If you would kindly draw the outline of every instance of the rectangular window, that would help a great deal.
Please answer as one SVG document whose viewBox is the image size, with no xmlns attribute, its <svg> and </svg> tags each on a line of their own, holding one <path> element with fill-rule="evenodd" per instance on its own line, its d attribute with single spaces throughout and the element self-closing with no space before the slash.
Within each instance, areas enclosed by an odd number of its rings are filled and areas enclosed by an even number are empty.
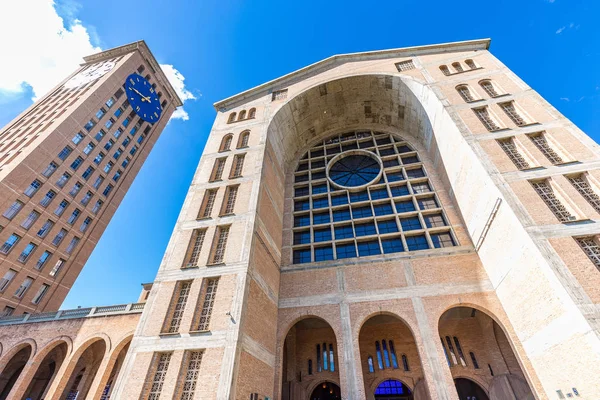
<svg viewBox="0 0 600 400">
<path fill-rule="evenodd" d="M 95 157 L 94 162 L 95 164 L 99 165 L 103 158 L 104 158 L 105 154 L 101 152 Z"/>
<path fill-rule="evenodd" d="M 69 204 L 66 200 L 63 200 L 57 207 L 55 211 L 54 212 L 55 215 L 60 216 L 61 216 Z"/>
<path fill-rule="evenodd" d="M 86 155 L 89 155 L 93 150 L 95 148 L 95 144 L 91 142 L 86 145 L 87 146 L 83 149 L 83 153 Z"/>
<path fill-rule="evenodd" d="M 68 246 L 67 245 L 66 252 L 67 254 L 71 254 L 73 251 L 77 246 L 80 241 L 80 238 L 76 237 L 73 237 L 71 241 Z"/>
<path fill-rule="evenodd" d="M 21 202 L 17 200 L 6 210 L 3 214 L 4 217 L 10 220 L 11 219 L 20 211 L 24 204 L 24 203 Z"/>
<path fill-rule="evenodd" d="M 73 225 L 76 221 L 81 213 L 81 210 L 77 209 L 75 209 L 72 213 L 67 222 L 71 225 Z"/>
<path fill-rule="evenodd" d="M 169 353 L 154 353 L 153 359 L 146 379 L 143 399 L 148 400 L 159 400 L 165 380 L 172 353 L 168 352 Z"/>
<path fill-rule="evenodd" d="M 184 360 L 182 364 L 185 369 L 180 375 L 179 393 L 173 398 L 178 398 L 181 400 L 192 400 L 194 396 L 202 359 L 203 351 L 186 351 L 184 354 Z"/>
<path fill-rule="evenodd" d="M 287 98 L 287 95 L 288 89 L 282 89 L 284 90 L 273 91 L 272 94 L 272 101 L 282 100 Z"/>
<path fill-rule="evenodd" d="M 93 194 L 91 191 L 87 191 L 85 195 L 81 200 L 81 204 L 83 205 L 87 205 L 93 196 Z"/>
<path fill-rule="evenodd" d="M 73 187 L 70 191 L 69 194 L 74 197 L 78 194 L 82 187 L 82 185 L 80 182 L 76 182 Z"/>
<path fill-rule="evenodd" d="M 36 178 L 24 192 L 25 195 L 29 197 L 32 197 L 37 191 L 41 186 L 43 184 L 38 180 Z"/>
<path fill-rule="evenodd" d="M 578 176 L 567 177 L 570 182 L 581 195 L 596 211 L 600 213 L 600 196 L 598 196 L 584 176 L 583 174 Z"/>
<path fill-rule="evenodd" d="M 130 158 L 128 157 L 121 163 L 123 164 L 121 164 L 123 168 L 126 168 L 130 162 Z"/>
<path fill-rule="evenodd" d="M 105 124 L 106 129 L 110 129 L 114 123 L 116 121 L 112 118 L 110 118 Z"/>
<path fill-rule="evenodd" d="M 71 176 L 70 174 L 65 172 L 59 179 L 56 183 L 57 186 L 61 188 L 63 188 Z"/>
<path fill-rule="evenodd" d="M 234 159 L 231 172 L 230 177 L 233 178 L 241 177 L 242 175 L 243 166 L 244 162 L 245 154 L 235 155 Z"/>
<path fill-rule="evenodd" d="M 107 173 L 111 170 L 114 165 L 112 161 L 109 161 L 105 166 L 103 170 L 106 174 Z"/>
<path fill-rule="evenodd" d="M 50 270 L 49 276 L 54 277 L 58 274 L 66 262 L 65 260 L 61 259 L 59 259 L 54 266 L 51 271 Z"/>
<path fill-rule="evenodd" d="M 73 149 L 69 146 L 65 146 L 58 155 L 58 158 L 64 161 L 69 155 L 71 153 Z"/>
<path fill-rule="evenodd" d="M 42 284 L 38 291 L 34 297 L 32 301 L 35 304 L 39 304 L 48 290 L 49 290 L 50 286 L 46 284 Z"/>
<path fill-rule="evenodd" d="M 576 241 L 582 249 L 586 254 L 592 263 L 600 270 L 600 247 L 594 237 L 590 236 L 586 237 L 575 238 Z M 3 290 L 0 285 L 0 291 Z"/>
<path fill-rule="evenodd" d="M 32 226 L 39 217 L 40 213 L 34 210 L 33 209 L 30 213 L 21 224 L 22 228 L 28 229 Z"/>
<path fill-rule="evenodd" d="M 76 145 L 78 144 L 84 139 L 85 135 L 80 132 L 79 132 L 73 137 L 72 142 Z"/>
<path fill-rule="evenodd" d="M 102 207 L 104 201 L 98 200 L 95 204 L 92 210 L 92 213 L 97 214 L 99 212 Z"/>
<path fill-rule="evenodd" d="M 209 330 L 211 316 L 214 304 L 216 298 L 216 294 L 218 286 L 219 278 L 211 278 L 209 279 L 205 279 L 203 283 L 203 290 L 199 293 L 201 294 L 200 299 L 203 299 L 202 307 L 198 316 L 197 317 L 198 320 L 196 325 L 197 327 L 197 331 L 205 331 Z"/>
<path fill-rule="evenodd" d="M 16 276 L 17 272 L 11 269 L 9 269 L 0 281 L 0 292 L 4 292 L 4 291 L 8 286 L 14 277 Z"/>
<path fill-rule="evenodd" d="M 137 146 L 133 146 L 130 151 L 129 154 L 133 156 L 137 152 L 138 148 Z"/>
<path fill-rule="evenodd" d="M 3 311 L 0 317 L 6 317 L 10 316 L 14 313 L 15 309 L 14 307 L 6 306 L 5 306 Z"/>
<path fill-rule="evenodd" d="M 42 175 L 45 177 L 49 177 L 55 172 L 58 167 L 58 165 L 54 162 L 50 162 L 50 163 L 46 169 L 42 172 Z"/>
<path fill-rule="evenodd" d="M 45 265 L 46 265 L 47 261 L 51 258 L 52 254 L 52 253 L 46 250 L 47 251 L 44 251 L 38 260 L 35 267 L 38 270 L 42 270 Z"/>
<path fill-rule="evenodd" d="M 95 182 L 94 181 L 93 187 L 94 189 L 98 189 L 103 182 L 104 181 L 104 177 L 102 176 L 98 176 Z"/>
<path fill-rule="evenodd" d="M 68 233 L 67 230 L 63 229 L 61 229 L 56 235 L 53 240 L 52 243 L 54 246 L 59 246 L 62 241 L 67 234 Z"/>
<path fill-rule="evenodd" d="M 113 156 L 114 159 L 117 160 L 119 159 L 122 154 L 124 150 L 119 148 L 119 149 L 116 150 Z M 124 144 L 126 147 L 125 141 Z M 127 141 L 128 137 L 126 140 Z"/>
<path fill-rule="evenodd" d="M 546 138 L 546 134 L 542 132 L 542 133 L 529 136 L 529 137 L 534 144 L 553 165 L 560 164 L 564 162 L 561 156 L 551 147 Z"/>
<path fill-rule="evenodd" d="M 36 235 L 42 238 L 43 238 L 47 235 L 54 225 L 54 222 L 50 220 L 47 220 L 38 231 Z"/>
<path fill-rule="evenodd" d="M 122 145 L 126 148 L 130 142 L 132 140 L 128 137 L 126 137 L 123 142 Z M 117 158 L 119 157 L 114 157 Z"/>
<path fill-rule="evenodd" d="M 95 140 L 99 142 L 102 141 L 103 137 L 107 134 L 106 133 L 103 129 L 100 129 L 98 133 L 95 136 Z"/>
<path fill-rule="evenodd" d="M 195 229 L 192 234 L 192 237 L 186 253 L 186 262 L 184 263 L 185 267 L 194 267 L 198 265 L 199 256 L 202 248 L 203 242 L 205 238 L 206 233 L 206 229 Z"/>
<path fill-rule="evenodd" d="M 215 159 L 215 164 L 214 164 L 210 180 L 210 182 L 221 180 L 224 169 L 226 158 L 220 158 L 216 160 Z"/>
<path fill-rule="evenodd" d="M 488 131 L 496 131 L 500 129 L 500 127 L 492 117 L 489 112 L 487 106 L 482 108 L 477 108 L 473 110 L 476 115 Z"/>
<path fill-rule="evenodd" d="M 213 209 L 216 196 L 218 189 L 208 189 L 205 193 L 204 197 L 198 218 L 209 218 L 211 215 Z"/>
<path fill-rule="evenodd" d="M 113 188 L 113 185 L 109 184 L 110 185 L 107 185 L 103 192 L 103 196 L 107 197 L 111 192 Z"/>
<path fill-rule="evenodd" d="M 71 166 L 70 164 L 71 169 L 72 169 L 76 171 L 80 166 L 83 162 L 83 158 L 79 156 L 72 162 Z"/>
<path fill-rule="evenodd" d="M 572 221 L 576 220 L 576 216 L 572 215 L 562 203 L 556 196 L 553 189 L 548 181 L 540 181 L 536 182 L 530 182 L 538 194 L 558 219 L 562 222 Z"/>
<path fill-rule="evenodd" d="M 92 119 L 87 122 L 84 127 L 87 132 L 90 132 L 96 124 L 96 123 L 97 122 Z"/>
<path fill-rule="evenodd" d="M 18 260 L 19 262 L 24 263 L 25 263 L 37 247 L 37 245 L 33 243 L 29 243 L 23 250 L 21 254 L 19 255 Z"/>
<path fill-rule="evenodd" d="M 518 149 L 514 141 L 514 138 L 508 138 L 506 139 L 498 140 L 497 142 L 511 160 L 519 170 L 528 169 L 530 166 L 529 164 L 521 154 Z"/>
<path fill-rule="evenodd" d="M 500 106 L 510 119 L 518 126 L 522 126 L 527 124 L 527 122 L 525 118 L 520 114 L 515 105 L 514 102 L 509 102 L 507 103 L 503 103 L 499 104 Z"/>
<path fill-rule="evenodd" d="M 233 214 L 239 186 L 228 186 L 225 193 L 224 202 L 221 209 L 221 215 L 226 215 Z"/>
<path fill-rule="evenodd" d="M 22 298 L 26 292 L 33 282 L 33 280 L 31 277 L 27 277 L 20 286 L 15 293 L 14 296 L 18 298 Z"/>
<path fill-rule="evenodd" d="M 103 107 L 102 107 L 97 111 L 96 116 L 97 119 L 101 119 L 106 113 L 106 109 Z"/>
<path fill-rule="evenodd" d="M 112 97 L 108 99 L 105 104 L 107 108 L 111 108 L 114 103 L 115 103 L 115 99 Z"/>
<path fill-rule="evenodd" d="M 56 192 L 52 191 L 54 190 L 49 190 L 43 198 L 41 199 L 40 204 L 41 206 L 46 207 L 49 205 L 52 200 L 56 195 Z"/>
<path fill-rule="evenodd" d="M 122 175 L 122 171 L 120 170 L 118 170 L 114 175 L 112 179 L 113 179 L 114 182 L 118 182 L 120 178 Z"/>
<path fill-rule="evenodd" d="M 219 226 L 216 230 L 214 239 L 213 244 L 213 248 L 210 261 L 211 264 L 216 264 L 223 263 L 225 254 L 227 241 L 229 232 L 230 226 Z"/>
<path fill-rule="evenodd" d="M 121 128 L 116 129 L 113 133 L 113 136 L 118 139 L 121 135 L 123 133 L 123 129 Z"/>
<path fill-rule="evenodd" d="M 82 173 L 82 178 L 87 181 L 92 174 L 93 174 L 94 170 L 94 168 L 90 166 L 84 171 L 83 175 Z"/>
<path fill-rule="evenodd" d="M 109 150 L 112 148 L 115 142 L 111 139 L 109 139 L 109 141 L 105 144 L 104 149 L 108 151 Z"/>
<path fill-rule="evenodd" d="M 15 234 L 11 234 L 11 235 L 6 241 L 0 248 L 0 253 L 4 254 L 8 254 L 12 249 L 19 241 L 21 237 Z"/>
<path fill-rule="evenodd" d="M 164 333 L 177 333 L 179 330 L 185 308 L 191 287 L 191 281 L 179 281 L 176 285 L 171 301 L 168 313 L 162 331 Z"/>
<path fill-rule="evenodd" d="M 92 218 L 90 217 L 86 217 L 82 223 L 79 230 L 81 231 L 79 232 L 85 232 L 88 228 L 92 221 Z"/>
<path fill-rule="evenodd" d="M 396 63 L 397 70 L 400 72 L 410 70 L 415 69 L 415 66 L 412 60 L 406 60 L 408 61 L 404 61 Z"/>
</svg>

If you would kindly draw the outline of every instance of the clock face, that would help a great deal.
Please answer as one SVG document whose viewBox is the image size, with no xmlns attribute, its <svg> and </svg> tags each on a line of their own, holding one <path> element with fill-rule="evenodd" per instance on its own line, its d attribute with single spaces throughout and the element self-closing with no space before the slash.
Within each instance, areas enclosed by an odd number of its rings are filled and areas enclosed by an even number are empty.
<svg viewBox="0 0 600 400">
<path fill-rule="evenodd" d="M 116 64 L 112 61 L 107 61 L 98 63 L 91 66 L 76 75 L 66 82 L 64 86 L 67 88 L 75 88 L 83 85 L 88 83 L 101 77 L 113 69 Z"/>
<path fill-rule="evenodd" d="M 157 94 L 150 83 L 143 77 L 136 73 L 133 73 L 127 77 L 124 86 L 128 100 L 139 117 L 145 121 L 153 123 L 159 120 L 162 111 L 159 99 Z"/>
</svg>

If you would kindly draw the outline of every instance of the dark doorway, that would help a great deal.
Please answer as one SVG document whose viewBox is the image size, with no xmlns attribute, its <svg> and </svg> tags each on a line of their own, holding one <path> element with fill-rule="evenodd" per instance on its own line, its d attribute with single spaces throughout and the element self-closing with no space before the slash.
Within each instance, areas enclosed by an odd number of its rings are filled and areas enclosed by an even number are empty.
<svg viewBox="0 0 600 400">
<path fill-rule="evenodd" d="M 412 393 L 408 387 L 400 381 L 391 379 L 390 380 L 386 380 L 379 384 L 379 385 L 375 391 L 375 400 L 412 400 L 413 398 Z"/>
<path fill-rule="evenodd" d="M 468 379 L 464 378 L 458 378 L 454 380 L 455 384 L 460 400 L 490 400 L 485 392 L 479 385 L 472 381 Z"/>
<path fill-rule="evenodd" d="M 330 382 L 323 382 L 316 387 L 313 391 L 310 397 L 310 400 L 341 400 L 341 394 L 339 386 L 334 383 Z"/>
</svg>

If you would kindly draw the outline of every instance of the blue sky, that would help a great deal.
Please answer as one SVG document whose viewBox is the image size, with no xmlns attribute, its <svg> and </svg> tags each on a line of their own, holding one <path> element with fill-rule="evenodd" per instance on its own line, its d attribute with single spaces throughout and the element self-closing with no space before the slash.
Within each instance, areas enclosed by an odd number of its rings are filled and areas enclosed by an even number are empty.
<svg viewBox="0 0 600 400">
<path fill-rule="evenodd" d="M 31 103 L 34 94 L 42 95 L 49 85 L 76 67 L 78 59 L 92 48 L 106 49 L 141 39 L 145 40 L 160 63 L 172 65 L 186 78 L 180 82 L 196 99 L 186 100 L 184 108 L 190 119 L 175 119 L 170 122 L 114 217 L 64 304 L 64 308 L 132 302 L 137 299 L 141 282 L 152 282 L 159 265 L 215 116 L 214 102 L 317 61 L 335 54 L 491 37 L 491 51 L 510 68 L 596 141 L 600 139 L 600 31 L 597 17 L 600 13 L 600 2 L 592 0 L 536 0 L 464 1 L 460 2 L 399 0 L 374 2 L 328 1 L 161 1 L 87 0 L 81 3 L 71 0 L 58 0 L 52 9 L 52 0 L 35 0 L 36 6 L 27 5 L 29 18 L 0 26 L 14 41 L 3 40 L 0 44 L 0 53 L 13 56 L 12 64 L 0 65 L 0 125 L 7 123 Z M 13 1 L 0 4 L 0 15 L 17 15 L 21 2 Z M 56 24 L 64 24 L 65 31 L 57 33 Z M 49 38 L 56 37 L 39 44 L 39 37 Z M 36 17 L 44 24 L 36 24 Z"/>
</svg>

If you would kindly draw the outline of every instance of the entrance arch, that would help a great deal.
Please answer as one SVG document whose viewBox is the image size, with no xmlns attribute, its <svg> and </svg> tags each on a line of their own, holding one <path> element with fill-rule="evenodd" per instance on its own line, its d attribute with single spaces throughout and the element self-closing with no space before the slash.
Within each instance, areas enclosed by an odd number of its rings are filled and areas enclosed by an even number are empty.
<svg viewBox="0 0 600 400">
<path fill-rule="evenodd" d="M 69 345 L 64 341 L 59 341 L 48 353 L 39 364 L 39 365 L 25 392 L 24 398 L 39 399 L 45 398 L 46 393 L 57 374 L 68 353 Z"/>
<path fill-rule="evenodd" d="M 104 339 L 99 338 L 90 344 L 85 349 L 78 358 L 73 358 L 68 370 L 71 371 L 61 396 L 59 397 L 61 400 L 77 398 L 80 399 L 85 399 L 90 389 L 94 379 L 106 352 L 106 343 Z"/>
<path fill-rule="evenodd" d="M 15 353 L 8 361 L 6 365 L 0 374 L 0 400 L 4 400 L 7 399 L 16 382 L 30 358 L 33 352 L 31 345 L 27 344 Z"/>
<path fill-rule="evenodd" d="M 376 400 L 413 400 L 413 395 L 411 390 L 402 382 L 398 380 L 393 379 L 389 379 L 380 383 L 375 390 L 374 395 Z"/>
<path fill-rule="evenodd" d="M 450 370 L 457 391 L 461 400 L 473 399 L 480 400 L 485 393 L 485 400 L 502 400 L 507 397 L 528 400 L 534 399 L 531 389 L 527 384 L 519 362 L 503 329 L 492 317 L 485 312 L 471 307 L 457 306 L 449 309 L 440 316 L 438 328 L 446 362 Z M 509 385 L 511 381 L 520 382 L 519 386 Z M 498 388 L 491 392 L 492 386 Z M 499 380 L 499 376 L 507 376 Z"/>
<path fill-rule="evenodd" d="M 338 385 L 332 382 L 324 382 L 318 384 L 312 392 L 311 397 L 310 395 L 309 400 L 341 400 L 341 393 L 340 389 Z"/>
<path fill-rule="evenodd" d="M 339 361 L 337 351 L 337 342 L 335 334 L 330 324 L 319 317 L 307 317 L 295 323 L 289 330 L 284 342 L 283 352 L 281 400 L 304 400 L 308 398 L 313 399 L 312 393 L 316 391 L 319 396 L 323 396 L 327 393 L 318 391 L 318 385 L 328 384 L 327 390 L 333 389 L 335 385 L 339 400 Z M 333 399 L 337 397 L 326 397 Z"/>
</svg>

